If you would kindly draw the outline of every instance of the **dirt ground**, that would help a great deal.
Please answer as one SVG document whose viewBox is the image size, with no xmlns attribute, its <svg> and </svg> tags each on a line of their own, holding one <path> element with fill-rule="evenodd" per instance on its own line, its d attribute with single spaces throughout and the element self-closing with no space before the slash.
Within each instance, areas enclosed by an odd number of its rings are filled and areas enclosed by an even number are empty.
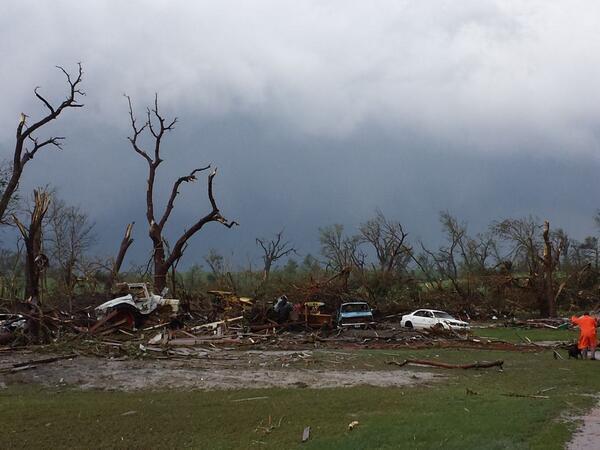
<svg viewBox="0 0 600 450">
<path fill-rule="evenodd" d="M 600 444 L 600 405 L 598 405 L 585 415 L 580 418 L 583 422 L 583 425 L 577 430 L 567 448 L 570 450 L 584 450 L 599 448 Z"/>
<path fill-rule="evenodd" d="M 305 387 L 318 388 L 347 387 L 361 385 L 388 387 L 408 386 L 442 379 L 443 376 L 411 368 L 388 370 L 372 370 L 362 367 L 352 367 L 352 354 L 334 351 L 320 351 L 316 356 L 312 350 L 299 351 L 225 351 L 196 353 L 193 359 L 105 359 L 83 356 L 46 364 L 40 364 L 28 370 L 0 374 L 0 386 L 18 383 L 37 384 L 54 387 L 66 386 L 84 389 L 119 390 L 160 389 L 209 389 L 272 388 L 301 388 Z M 53 356 L 25 353 L 3 355 L 2 367 L 9 367 L 13 364 Z"/>
</svg>

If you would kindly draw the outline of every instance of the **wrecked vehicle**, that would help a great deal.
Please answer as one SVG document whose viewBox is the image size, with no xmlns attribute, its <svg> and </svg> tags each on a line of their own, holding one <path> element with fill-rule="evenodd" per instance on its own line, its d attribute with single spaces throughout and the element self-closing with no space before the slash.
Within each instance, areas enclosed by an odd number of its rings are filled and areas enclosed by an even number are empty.
<svg viewBox="0 0 600 450">
<path fill-rule="evenodd" d="M 177 314 L 179 306 L 179 300 L 175 299 L 169 299 L 151 292 L 146 283 L 124 283 L 121 287 L 128 291 L 128 294 L 108 301 L 95 308 L 96 317 L 99 321 L 89 330 L 93 332 L 106 323 L 109 322 L 115 325 L 125 325 L 131 328 L 135 328 L 143 323 L 146 317 L 152 313 L 160 307 L 167 306 L 171 307 L 171 315 Z"/>
<path fill-rule="evenodd" d="M 305 326 L 308 328 L 332 328 L 333 322 L 333 316 L 324 312 L 325 303 L 317 301 L 309 301 L 304 303 L 304 316 Z"/>
<path fill-rule="evenodd" d="M 206 292 L 211 296 L 210 303 L 210 312 L 208 315 L 208 320 L 213 321 L 217 321 L 223 318 L 229 318 L 238 316 L 249 310 L 253 307 L 254 303 L 253 299 L 246 297 L 239 297 L 236 293 L 229 291 L 211 290 Z"/>
<path fill-rule="evenodd" d="M 27 320 L 23 315 L 19 314 L 0 314 L 0 345 L 7 344 L 15 339 L 15 332 L 19 330 L 24 330 L 26 326 Z"/>
<path fill-rule="evenodd" d="M 286 322 L 289 318 L 290 314 L 293 309 L 293 305 L 288 299 L 287 295 L 282 295 L 275 301 L 272 307 L 268 312 L 268 317 L 273 320 L 280 324 Z"/>
<path fill-rule="evenodd" d="M 24 329 L 26 324 L 26 318 L 21 314 L 0 314 L 0 333 L 4 333 L 13 332 L 19 329 Z"/>
<path fill-rule="evenodd" d="M 361 301 L 354 301 L 341 304 L 338 313 L 336 322 L 338 327 L 344 328 L 345 327 L 364 328 L 375 327 L 376 323 L 373 316 L 373 313 L 367 302 Z"/>
<path fill-rule="evenodd" d="M 410 314 L 402 316 L 401 323 L 402 327 L 418 329 L 425 329 L 435 327 L 440 327 L 457 331 L 466 331 L 470 329 L 469 323 L 457 319 L 446 312 L 437 310 L 421 309 L 415 311 Z"/>
</svg>

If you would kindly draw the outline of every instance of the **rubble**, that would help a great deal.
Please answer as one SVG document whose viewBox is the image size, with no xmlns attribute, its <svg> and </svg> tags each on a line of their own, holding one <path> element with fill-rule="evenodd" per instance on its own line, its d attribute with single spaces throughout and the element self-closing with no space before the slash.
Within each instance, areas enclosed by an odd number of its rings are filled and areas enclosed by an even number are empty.
<svg viewBox="0 0 600 450">
<path fill-rule="evenodd" d="M 259 350 L 304 351 L 308 349 L 347 349 L 458 348 L 523 351 L 539 351 L 541 345 L 524 339 L 520 344 L 494 339 L 476 337 L 467 332 L 438 328 L 416 330 L 400 327 L 401 314 L 391 315 L 375 323 L 373 328 L 361 329 L 346 327 L 337 328 L 324 302 L 313 300 L 293 304 L 286 296 L 281 296 L 271 305 L 227 291 L 209 291 L 210 301 L 198 306 L 182 305 L 180 300 L 152 293 L 145 283 L 126 283 L 118 285 L 123 294 L 96 307 L 91 305 L 71 314 L 59 310 L 41 311 L 36 315 L 23 313 L 0 315 L 0 346 L 1 352 L 33 343 L 26 339 L 26 329 L 30 321 L 43 329 L 47 338 L 45 345 L 38 347 L 91 356 L 166 359 L 176 358 L 197 359 L 206 358 L 213 350 Z M 563 328 L 568 323 L 565 319 L 521 320 L 513 319 L 503 323 L 499 321 L 488 326 Z M 554 343 L 550 348 L 564 348 L 560 343 Z"/>
</svg>

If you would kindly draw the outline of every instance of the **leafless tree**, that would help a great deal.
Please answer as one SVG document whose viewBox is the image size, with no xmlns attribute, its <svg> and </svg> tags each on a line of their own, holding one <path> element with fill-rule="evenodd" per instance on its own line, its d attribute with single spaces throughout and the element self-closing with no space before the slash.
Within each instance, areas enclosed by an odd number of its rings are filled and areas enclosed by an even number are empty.
<svg viewBox="0 0 600 450">
<path fill-rule="evenodd" d="M 25 298 L 30 299 L 32 304 L 39 304 L 41 300 L 40 278 L 48 263 L 48 258 L 42 251 L 42 245 L 43 241 L 42 230 L 43 221 L 49 207 L 51 199 L 51 195 L 45 189 L 36 189 L 34 192 L 34 205 L 31 211 L 29 225 L 25 225 L 13 214 L 13 219 L 19 230 L 25 243 L 26 252 L 25 265 Z"/>
<path fill-rule="evenodd" d="M 360 233 L 361 241 L 370 244 L 375 251 L 378 264 L 378 269 L 384 274 L 389 274 L 396 270 L 404 270 L 405 267 L 410 257 L 410 250 L 405 243 L 407 235 L 400 222 L 391 221 L 386 218 L 382 212 L 378 210 L 375 217 L 366 222 L 360 226 Z"/>
<path fill-rule="evenodd" d="M 540 225 L 537 219 L 530 216 L 525 218 L 513 219 L 507 219 L 497 222 L 492 223 L 491 230 L 509 245 L 509 250 L 506 257 L 518 264 L 522 264 L 531 275 L 539 272 L 540 261 L 539 257 L 542 247 L 542 243 L 539 235 Z"/>
<path fill-rule="evenodd" d="M 39 91 L 39 87 L 34 88 L 34 94 L 42 103 L 47 110 L 47 114 L 32 124 L 27 124 L 28 116 L 22 112 L 16 130 L 16 140 L 10 174 L 2 190 L 0 198 L 0 222 L 4 222 L 12 199 L 17 189 L 25 167 L 34 157 L 40 149 L 49 146 L 60 148 L 64 137 L 55 136 L 44 139 L 38 139 L 35 134 L 47 124 L 60 116 L 63 111 L 69 108 L 78 108 L 83 106 L 77 98 L 86 94 L 80 89 L 83 71 L 79 63 L 77 76 L 73 79 L 70 73 L 61 67 L 57 67 L 65 74 L 69 87 L 69 91 L 65 100 L 58 105 L 53 106 Z"/>
<path fill-rule="evenodd" d="M 564 284 L 555 290 L 553 275 L 559 264 L 561 252 L 565 245 L 560 234 L 556 234 L 554 241 L 550 229 L 549 222 L 545 221 L 541 227 L 535 219 L 531 217 L 520 219 L 507 219 L 503 221 L 494 223 L 492 227 L 498 234 L 502 238 L 512 246 L 510 253 L 514 259 L 519 258 L 526 263 L 529 273 L 530 286 L 534 289 L 537 294 L 540 312 L 544 316 L 556 316 L 556 301 L 562 290 Z M 542 228 L 541 239 L 539 233 Z"/>
<path fill-rule="evenodd" d="M 360 248 L 361 240 L 359 236 L 350 237 L 344 236 L 342 224 L 335 224 L 319 229 L 320 234 L 321 252 L 326 261 L 327 266 L 337 272 L 352 268 L 364 269 L 365 260 L 366 256 Z"/>
<path fill-rule="evenodd" d="M 225 262 L 225 258 L 215 249 L 210 249 L 208 254 L 204 258 L 205 261 L 210 269 L 213 276 L 215 280 L 220 280 L 224 279 L 226 271 L 227 271 Z"/>
<path fill-rule="evenodd" d="M 50 254 L 53 264 L 58 266 L 61 283 L 69 300 L 70 309 L 74 292 L 79 276 L 86 272 L 86 263 L 85 259 L 86 253 L 95 241 L 94 224 L 90 221 L 89 217 L 80 207 L 68 205 L 63 201 L 55 197 L 49 210 L 49 229 L 48 238 Z"/>
<path fill-rule="evenodd" d="M 436 270 L 443 279 L 448 279 L 451 283 L 455 292 L 463 299 L 468 299 L 468 294 L 463 288 L 460 283 L 459 276 L 459 265 L 456 240 L 452 240 L 447 246 L 441 246 L 437 252 L 428 250 L 422 242 L 420 244 L 423 251 L 435 264 Z"/>
<path fill-rule="evenodd" d="M 574 242 L 572 246 L 577 255 L 581 255 L 577 259 L 578 266 L 582 266 L 582 260 L 587 263 L 591 263 L 591 265 L 595 270 L 599 270 L 600 256 L 600 247 L 599 242 L 597 237 L 591 236 L 587 236 L 582 243 L 576 244 Z"/>
<path fill-rule="evenodd" d="M 18 297 L 18 293 L 20 289 L 21 283 L 18 282 L 18 278 L 22 276 L 23 272 L 23 260 L 24 244 L 23 240 L 20 238 L 16 240 L 16 250 L 0 249 L 0 278 L 1 282 L 0 297 L 4 298 L 15 299 Z"/>
<path fill-rule="evenodd" d="M 263 280 L 268 280 L 273 263 L 285 256 L 296 252 L 296 250 L 289 241 L 283 240 L 283 229 L 280 232 L 276 233 L 274 237 L 268 240 L 264 238 L 257 238 L 255 242 L 259 245 L 263 252 L 262 258 L 263 262 Z"/>
<path fill-rule="evenodd" d="M 171 214 L 182 183 L 195 182 L 198 174 L 210 169 L 210 165 L 200 168 L 193 169 L 188 175 L 178 178 L 174 183 L 168 200 L 163 213 L 159 216 L 155 214 L 155 200 L 154 195 L 156 172 L 163 160 L 161 154 L 161 145 L 166 134 L 174 129 L 177 119 L 168 120 L 160 113 L 158 105 L 158 98 L 156 95 L 153 107 L 147 109 L 146 119 L 143 125 L 138 125 L 134 115 L 131 100 L 128 96 L 129 113 L 132 130 L 132 135 L 128 138 L 134 151 L 148 163 L 148 175 L 146 193 L 146 216 L 149 228 L 149 236 L 153 244 L 154 286 L 159 293 L 166 287 L 166 278 L 169 271 L 172 267 L 182 256 L 188 240 L 208 223 L 213 222 L 218 222 L 229 228 L 238 223 L 234 221 L 229 221 L 222 216 L 213 194 L 213 185 L 217 170 L 212 170 L 208 176 L 207 192 L 211 207 L 210 211 L 201 217 L 187 229 L 183 232 L 169 251 L 166 248 L 163 234 L 165 226 Z M 140 137 L 145 131 L 152 143 L 152 152 L 145 150 L 140 141 Z"/>
<path fill-rule="evenodd" d="M 492 233 L 480 233 L 473 237 L 468 234 L 467 224 L 459 221 L 447 211 L 441 211 L 440 220 L 447 244 L 443 245 L 436 252 L 428 250 L 421 242 L 423 254 L 419 257 L 413 259 L 430 281 L 436 281 L 432 274 L 437 273 L 440 277 L 450 281 L 455 292 L 460 295 L 463 300 L 468 300 L 473 294 L 473 283 L 479 283 L 479 277 L 485 274 L 488 269 L 488 261 L 494 257 L 499 260 L 497 244 Z M 436 285 L 441 286 L 438 280 Z M 435 272 L 431 268 L 435 266 Z"/>
</svg>

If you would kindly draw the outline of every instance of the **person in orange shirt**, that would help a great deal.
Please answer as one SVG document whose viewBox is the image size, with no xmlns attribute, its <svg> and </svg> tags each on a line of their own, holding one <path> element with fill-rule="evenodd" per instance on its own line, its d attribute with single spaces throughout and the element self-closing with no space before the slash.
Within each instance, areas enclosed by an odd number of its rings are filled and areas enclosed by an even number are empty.
<svg viewBox="0 0 600 450">
<path fill-rule="evenodd" d="M 590 313 L 586 313 L 580 317 L 572 316 L 571 321 L 572 324 L 579 326 L 580 330 L 578 343 L 578 347 L 582 354 L 583 359 L 586 359 L 589 350 L 589 359 L 595 359 L 595 351 L 597 344 L 596 330 L 597 326 L 597 320 Z"/>
</svg>

